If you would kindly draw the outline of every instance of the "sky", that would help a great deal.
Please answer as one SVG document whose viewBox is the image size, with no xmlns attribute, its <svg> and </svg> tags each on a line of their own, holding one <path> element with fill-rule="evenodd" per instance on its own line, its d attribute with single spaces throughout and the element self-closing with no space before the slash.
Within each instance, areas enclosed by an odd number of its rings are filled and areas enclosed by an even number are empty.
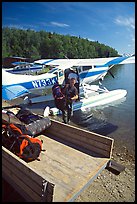
<svg viewBox="0 0 137 204">
<path fill-rule="evenodd" d="M 9 27 L 21 29 L 31 29 L 37 31 L 55 32 L 59 34 L 79 37 L 87 39 L 91 41 L 97 41 L 101 43 L 111 47 L 118 51 L 119 54 L 131 54 L 135 53 L 135 2 L 2 2 L 2 27 Z"/>
</svg>

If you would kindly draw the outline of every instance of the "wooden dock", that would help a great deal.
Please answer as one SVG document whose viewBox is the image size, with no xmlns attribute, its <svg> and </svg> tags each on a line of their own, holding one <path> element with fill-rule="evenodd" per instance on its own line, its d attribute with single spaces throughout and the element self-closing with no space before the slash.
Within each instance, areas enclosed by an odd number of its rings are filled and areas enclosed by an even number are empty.
<svg viewBox="0 0 137 204">
<path fill-rule="evenodd" d="M 40 156 L 41 160 L 39 161 L 36 160 L 32 162 L 27 163 L 18 157 L 8 150 L 2 146 L 2 174 L 3 178 L 15 188 L 27 202 L 70 202 L 74 201 L 77 197 L 98 175 L 107 165 L 111 158 L 114 140 L 110 138 L 72 126 L 64 124 L 55 120 L 51 120 L 51 126 L 47 129 L 40 135 L 37 137 L 43 140 L 43 148 L 47 151 L 42 151 Z"/>
</svg>

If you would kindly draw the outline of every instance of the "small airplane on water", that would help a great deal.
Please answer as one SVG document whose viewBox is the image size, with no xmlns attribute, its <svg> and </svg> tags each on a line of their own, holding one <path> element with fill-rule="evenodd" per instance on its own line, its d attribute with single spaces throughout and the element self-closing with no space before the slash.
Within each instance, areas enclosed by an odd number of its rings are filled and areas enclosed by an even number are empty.
<svg viewBox="0 0 137 204">
<path fill-rule="evenodd" d="M 5 72 L 6 71 L 10 73 L 19 74 L 30 74 L 35 73 L 43 69 L 43 65 L 35 63 L 23 62 L 13 62 L 12 65 L 16 66 L 12 68 L 5 68 Z"/>
<path fill-rule="evenodd" d="M 103 78 L 110 70 L 113 66 L 118 64 L 135 63 L 135 57 L 123 56 L 125 57 L 111 57 L 107 58 L 85 59 L 43 59 L 35 61 L 34 63 L 38 63 L 44 65 L 55 66 L 47 73 L 33 76 L 31 75 L 25 75 L 9 73 L 2 69 L 2 98 L 6 100 L 11 100 L 17 97 L 28 95 L 28 93 L 36 93 L 41 95 L 37 97 L 31 98 L 25 97 L 24 103 L 35 103 L 45 101 L 53 100 L 52 94 L 42 95 L 41 96 L 42 91 L 45 90 L 51 89 L 54 84 L 58 82 L 62 84 L 64 80 L 64 71 L 69 68 L 77 69 L 79 75 L 80 83 L 80 101 L 74 103 L 74 111 L 90 105 L 92 100 L 92 107 L 93 106 L 104 104 L 118 99 L 123 97 L 127 94 L 126 90 L 119 89 L 119 90 L 108 91 L 105 87 L 101 88 L 97 85 L 91 85 L 91 83 L 98 80 Z M 13 95 L 9 95 L 12 91 Z M 94 98 L 94 104 L 93 102 Z"/>
</svg>

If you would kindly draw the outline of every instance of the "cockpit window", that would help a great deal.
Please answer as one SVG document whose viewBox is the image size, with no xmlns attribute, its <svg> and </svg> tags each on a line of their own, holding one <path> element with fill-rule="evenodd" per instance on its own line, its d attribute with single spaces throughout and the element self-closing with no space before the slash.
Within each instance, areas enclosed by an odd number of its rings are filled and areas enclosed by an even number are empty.
<svg viewBox="0 0 137 204">
<path fill-rule="evenodd" d="M 63 75 L 63 71 L 60 71 L 59 73 L 59 77 L 62 77 Z"/>
<path fill-rule="evenodd" d="M 86 70 L 92 69 L 92 66 L 83 66 L 83 71 L 87 71 Z"/>
</svg>

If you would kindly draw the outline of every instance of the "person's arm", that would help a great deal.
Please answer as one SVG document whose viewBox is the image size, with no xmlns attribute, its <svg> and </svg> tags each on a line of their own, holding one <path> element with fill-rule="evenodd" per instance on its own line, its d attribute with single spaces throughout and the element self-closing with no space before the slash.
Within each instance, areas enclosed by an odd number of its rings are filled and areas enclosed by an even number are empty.
<svg viewBox="0 0 137 204">
<path fill-rule="evenodd" d="M 75 92 L 73 97 L 71 97 L 71 99 L 72 101 L 78 99 L 78 91 L 75 87 Z"/>
<path fill-rule="evenodd" d="M 76 95 L 72 97 L 71 100 L 75 100 L 78 99 L 78 95 Z"/>
</svg>

